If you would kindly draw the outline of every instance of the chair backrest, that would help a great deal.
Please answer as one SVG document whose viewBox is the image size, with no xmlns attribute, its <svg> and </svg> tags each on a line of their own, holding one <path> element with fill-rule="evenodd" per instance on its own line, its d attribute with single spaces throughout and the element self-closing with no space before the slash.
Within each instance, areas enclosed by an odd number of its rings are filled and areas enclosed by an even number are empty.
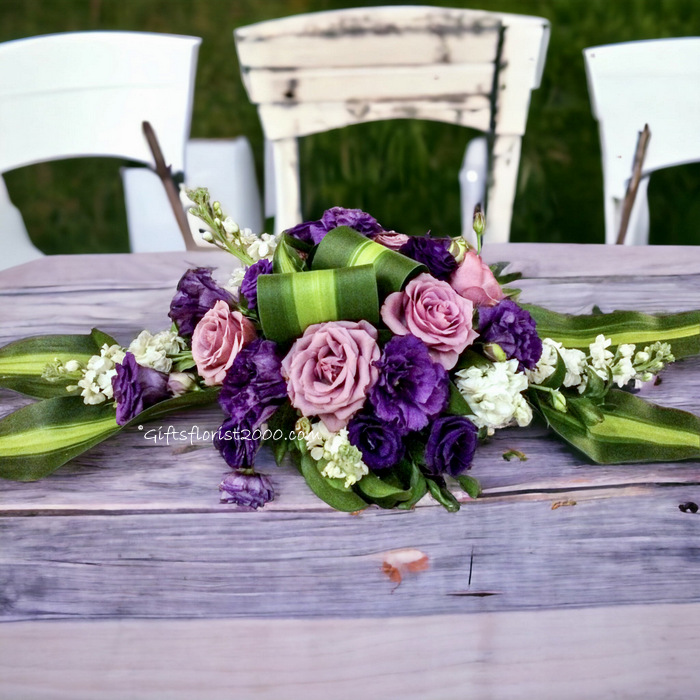
<svg viewBox="0 0 700 700">
<path fill-rule="evenodd" d="M 593 114 L 599 123 L 604 184 L 606 243 L 615 243 L 620 223 L 621 207 L 631 175 L 638 134 L 648 123 L 651 134 L 643 169 L 644 176 L 663 168 L 700 160 L 700 38 L 679 38 L 635 42 L 593 47 L 584 50 L 585 63 Z M 627 243 L 648 243 L 648 210 L 645 179 L 639 191 L 631 219 Z"/>
<path fill-rule="evenodd" d="M 142 122 L 148 120 L 154 128 L 166 160 L 176 172 L 184 170 L 185 144 L 189 134 L 199 38 L 135 32 L 78 32 L 21 39 L 0 44 L 0 173 L 31 164 L 70 157 L 101 156 L 115 157 L 153 165 L 153 159 L 142 131 Z M 3 231 L 0 240 L 4 248 L 9 232 Z M 6 198 L 0 205 L 11 206 Z"/>
<path fill-rule="evenodd" d="M 495 240 L 508 240 L 522 134 L 525 130 L 531 91 L 540 85 L 549 33 L 549 23 L 541 18 L 449 8 L 413 6 L 393 6 L 330 11 L 277 19 L 240 28 L 234 32 L 244 83 L 251 101 L 257 105 L 265 136 L 270 141 L 275 170 L 276 230 L 282 230 L 301 220 L 297 138 L 357 123 L 399 118 L 429 119 L 473 128 L 491 135 L 491 184 L 488 195 L 489 234 Z"/>
</svg>

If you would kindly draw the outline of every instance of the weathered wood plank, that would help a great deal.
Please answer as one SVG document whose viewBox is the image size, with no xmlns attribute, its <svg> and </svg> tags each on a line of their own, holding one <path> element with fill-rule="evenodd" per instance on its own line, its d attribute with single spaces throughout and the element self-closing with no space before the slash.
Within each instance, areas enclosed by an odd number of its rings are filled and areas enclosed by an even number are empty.
<svg viewBox="0 0 700 700">
<path fill-rule="evenodd" d="M 394 65 L 422 65 L 432 63 L 493 62 L 497 55 L 500 25 L 499 17 L 482 12 L 456 9 L 417 7 L 391 7 L 324 12 L 290 17 L 237 28 L 235 35 L 241 66 L 248 67 L 287 68 L 291 65 L 299 67 L 365 65 L 371 66 Z"/>
<path fill-rule="evenodd" d="M 0 620 L 135 617 L 163 618 L 372 617 L 470 613 L 509 610 L 571 608 L 654 602 L 699 603 L 700 515 L 680 512 L 678 504 L 699 496 L 697 487 L 632 488 L 623 496 L 602 491 L 598 497 L 553 509 L 554 498 L 549 501 L 487 499 L 472 502 L 455 515 L 426 507 L 412 512 L 367 512 L 357 516 L 339 513 L 193 513 L 0 518 Z M 382 571 L 383 552 L 407 547 L 420 549 L 430 559 L 429 571 L 407 576 L 397 590 Z M 463 593 L 493 592 L 485 597 Z"/>
<path fill-rule="evenodd" d="M 265 134 L 268 139 L 273 140 L 305 136 L 355 124 L 396 119 L 420 119 L 452 123 L 479 130 L 487 130 L 491 116 L 488 98 L 481 95 L 457 95 L 448 99 L 437 98 L 418 102 L 411 100 L 368 101 L 364 100 L 350 101 L 346 103 L 323 102 L 283 105 L 279 104 L 263 104 L 259 108 Z"/>
<path fill-rule="evenodd" d="M 245 76 L 248 93 L 252 102 L 293 104 L 297 102 L 391 101 L 396 100 L 424 101 L 431 99 L 458 97 L 463 100 L 468 95 L 490 95 L 495 71 L 493 63 L 480 64 L 377 68 L 353 67 L 332 70 L 322 65 L 307 70 L 251 70 Z"/>
<path fill-rule="evenodd" d="M 696 695 L 698 682 L 697 659 L 700 649 L 700 605 L 656 605 L 591 609 L 439 616 L 385 620 L 248 620 L 114 621 L 19 623 L 3 625 L 0 659 L 0 696 L 16 699 L 108 700 L 168 698 L 172 700 L 250 698 L 270 699 L 347 700 L 360 696 L 369 700 L 389 698 L 459 700 L 469 697 L 505 700 L 538 698 L 542 700 L 618 698 L 622 700 L 686 700 Z"/>
</svg>

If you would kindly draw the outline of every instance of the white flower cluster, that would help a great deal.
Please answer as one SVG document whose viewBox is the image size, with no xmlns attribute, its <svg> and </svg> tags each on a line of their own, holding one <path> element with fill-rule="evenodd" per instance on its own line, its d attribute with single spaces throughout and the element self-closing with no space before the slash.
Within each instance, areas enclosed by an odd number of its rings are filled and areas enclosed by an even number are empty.
<svg viewBox="0 0 700 700">
<path fill-rule="evenodd" d="M 657 342 L 637 353 L 635 344 L 620 344 L 614 353 L 609 349 L 613 341 L 601 334 L 589 346 L 588 356 L 581 350 L 564 348 L 562 344 L 549 338 L 543 339 L 543 351 L 535 369 L 525 373 L 532 384 L 541 384 L 554 373 L 558 361 L 557 352 L 562 358 L 566 367 L 566 373 L 562 386 L 566 388 L 576 388 L 581 394 L 586 390 L 589 368 L 606 382 L 611 374 L 613 382 L 620 388 L 632 380 L 646 382 L 662 369 L 666 363 L 674 361 L 670 346 L 666 343 Z"/>
<path fill-rule="evenodd" d="M 124 349 L 118 345 L 109 346 L 105 343 L 100 350 L 100 355 L 94 355 L 88 361 L 82 377 L 76 384 L 82 389 L 81 395 L 85 404 L 93 405 L 100 404 L 113 398 L 112 379 L 116 374 L 116 364 L 120 364 L 123 360 L 125 355 Z"/>
<path fill-rule="evenodd" d="M 165 330 L 152 335 L 148 330 L 143 330 L 131 343 L 127 350 L 133 354 L 137 363 L 142 366 L 152 368 L 168 374 L 172 368 L 172 357 L 186 348 L 186 341 L 178 336 L 177 332 L 170 330 Z"/>
<path fill-rule="evenodd" d="M 226 290 L 232 293 L 236 301 L 239 301 L 240 297 L 240 288 L 244 278 L 247 268 L 243 267 L 237 267 L 232 272 L 228 281 L 225 286 Z"/>
<path fill-rule="evenodd" d="M 516 423 L 521 427 L 527 426 L 532 420 L 532 409 L 522 394 L 528 387 L 528 380 L 524 373 L 518 372 L 518 360 L 513 359 L 503 362 L 495 362 L 485 367 L 475 366 L 457 371 L 455 383 L 474 414 L 468 418 L 478 427 L 486 427 L 490 436 L 495 430 Z"/>
<path fill-rule="evenodd" d="M 546 337 L 543 341 L 543 349 L 542 354 L 534 370 L 526 370 L 525 372 L 531 384 L 541 384 L 553 374 L 556 368 L 559 352 L 566 367 L 566 373 L 563 383 L 563 387 L 577 387 L 587 380 L 586 369 L 587 365 L 585 352 L 575 349 L 567 349 L 560 343 Z"/>
<path fill-rule="evenodd" d="M 369 472 L 368 467 L 363 463 L 361 452 L 349 442 L 347 429 L 343 428 L 338 432 L 331 432 L 321 420 L 311 425 L 310 431 L 305 434 L 306 445 L 312 458 L 317 461 L 324 460 L 328 461 L 321 472 L 325 477 L 344 479 L 346 488 L 353 485 Z"/>
<path fill-rule="evenodd" d="M 258 235 L 254 233 L 249 228 L 245 228 L 239 231 L 239 239 L 247 255 L 255 262 L 264 259 L 272 260 L 279 240 L 279 236 L 265 233 Z"/>
</svg>

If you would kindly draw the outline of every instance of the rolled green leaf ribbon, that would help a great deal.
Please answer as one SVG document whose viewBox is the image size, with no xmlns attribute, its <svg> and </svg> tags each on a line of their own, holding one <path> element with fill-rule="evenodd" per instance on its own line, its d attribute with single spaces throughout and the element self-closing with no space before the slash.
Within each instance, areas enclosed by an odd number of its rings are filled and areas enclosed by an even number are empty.
<svg viewBox="0 0 700 700">
<path fill-rule="evenodd" d="M 700 353 L 700 311 L 692 311 L 670 314 L 650 315 L 634 311 L 615 311 L 611 313 L 576 316 L 554 312 L 538 306 L 521 304 L 531 314 L 536 322 L 538 335 L 542 338 L 548 337 L 562 343 L 565 347 L 586 350 L 600 333 L 612 339 L 612 346 L 629 343 L 636 344 L 638 350 L 657 341 L 669 343 L 676 359 Z"/>
<path fill-rule="evenodd" d="M 56 361 L 63 363 L 70 360 L 76 360 L 84 365 L 94 355 L 98 355 L 102 346 L 117 344 L 112 337 L 94 328 L 89 335 L 49 335 L 26 338 L 9 344 L 0 349 L 0 387 L 8 388 L 35 398 L 67 397 L 66 386 L 77 383 L 75 379 L 58 377 L 56 381 L 49 381 L 41 376 L 46 366 Z"/>
<path fill-rule="evenodd" d="M 301 336 L 306 328 L 312 324 L 339 320 L 356 321 L 365 320 L 376 325 L 379 321 L 379 303 L 374 269 L 370 264 L 364 266 L 280 274 L 262 275 L 257 280 L 257 303 L 259 315 L 265 337 L 279 343 L 285 343 Z"/>
<path fill-rule="evenodd" d="M 345 225 L 334 229 L 327 233 L 318 246 L 311 264 L 313 270 L 340 268 L 349 268 L 357 266 L 372 265 L 376 274 L 378 291 L 381 299 L 393 292 L 400 291 L 410 279 L 427 270 L 425 266 L 368 238 Z"/>
<path fill-rule="evenodd" d="M 603 405 L 598 407 L 603 420 L 586 424 L 575 412 L 560 413 L 543 400 L 537 399 L 538 406 L 550 427 L 565 440 L 597 463 L 606 464 L 677 461 L 684 459 L 700 459 L 700 418 L 690 413 L 649 403 L 627 392 L 611 388 Z"/>
</svg>

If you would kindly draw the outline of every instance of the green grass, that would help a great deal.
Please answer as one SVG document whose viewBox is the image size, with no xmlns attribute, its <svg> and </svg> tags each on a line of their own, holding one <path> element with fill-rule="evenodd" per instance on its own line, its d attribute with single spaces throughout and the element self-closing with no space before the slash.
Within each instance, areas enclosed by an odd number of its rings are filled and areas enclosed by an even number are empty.
<svg viewBox="0 0 700 700">
<path fill-rule="evenodd" d="M 675 36 L 700 35 L 700 17 L 696 0 L 478 0 L 469 7 L 542 16 L 551 20 L 552 33 L 542 86 L 533 96 L 523 149 L 511 238 L 515 241 L 600 242 L 604 241 L 601 167 L 597 127 L 591 115 L 582 55 L 583 48 L 599 44 Z M 423 122 L 394 122 L 363 125 L 303 139 L 301 149 L 305 217 L 318 217 L 325 208 L 335 205 L 366 208 L 387 227 L 418 234 L 428 229 L 442 233 L 459 231 L 459 195 L 457 173 L 470 131 L 453 126 Z M 262 172 L 262 135 L 255 109 L 250 105 L 241 84 L 231 30 L 253 22 L 305 12 L 381 3 L 308 0 L 9 0 L 0 0 L 0 41 L 62 31 L 119 29 L 189 34 L 204 37 L 200 51 L 192 129 L 192 136 L 225 138 L 246 134 L 255 149 L 259 176 Z M 10 196 L 23 213 L 30 235 L 44 252 L 113 252 L 127 250 L 126 224 L 117 162 L 99 159 L 40 164 L 6 174 Z M 650 186 L 651 240 L 656 243 L 692 244 L 698 240 L 700 225 L 700 166 L 696 164 L 653 175 Z M 444 1 L 441 5 L 467 7 L 465 3 Z"/>
</svg>

